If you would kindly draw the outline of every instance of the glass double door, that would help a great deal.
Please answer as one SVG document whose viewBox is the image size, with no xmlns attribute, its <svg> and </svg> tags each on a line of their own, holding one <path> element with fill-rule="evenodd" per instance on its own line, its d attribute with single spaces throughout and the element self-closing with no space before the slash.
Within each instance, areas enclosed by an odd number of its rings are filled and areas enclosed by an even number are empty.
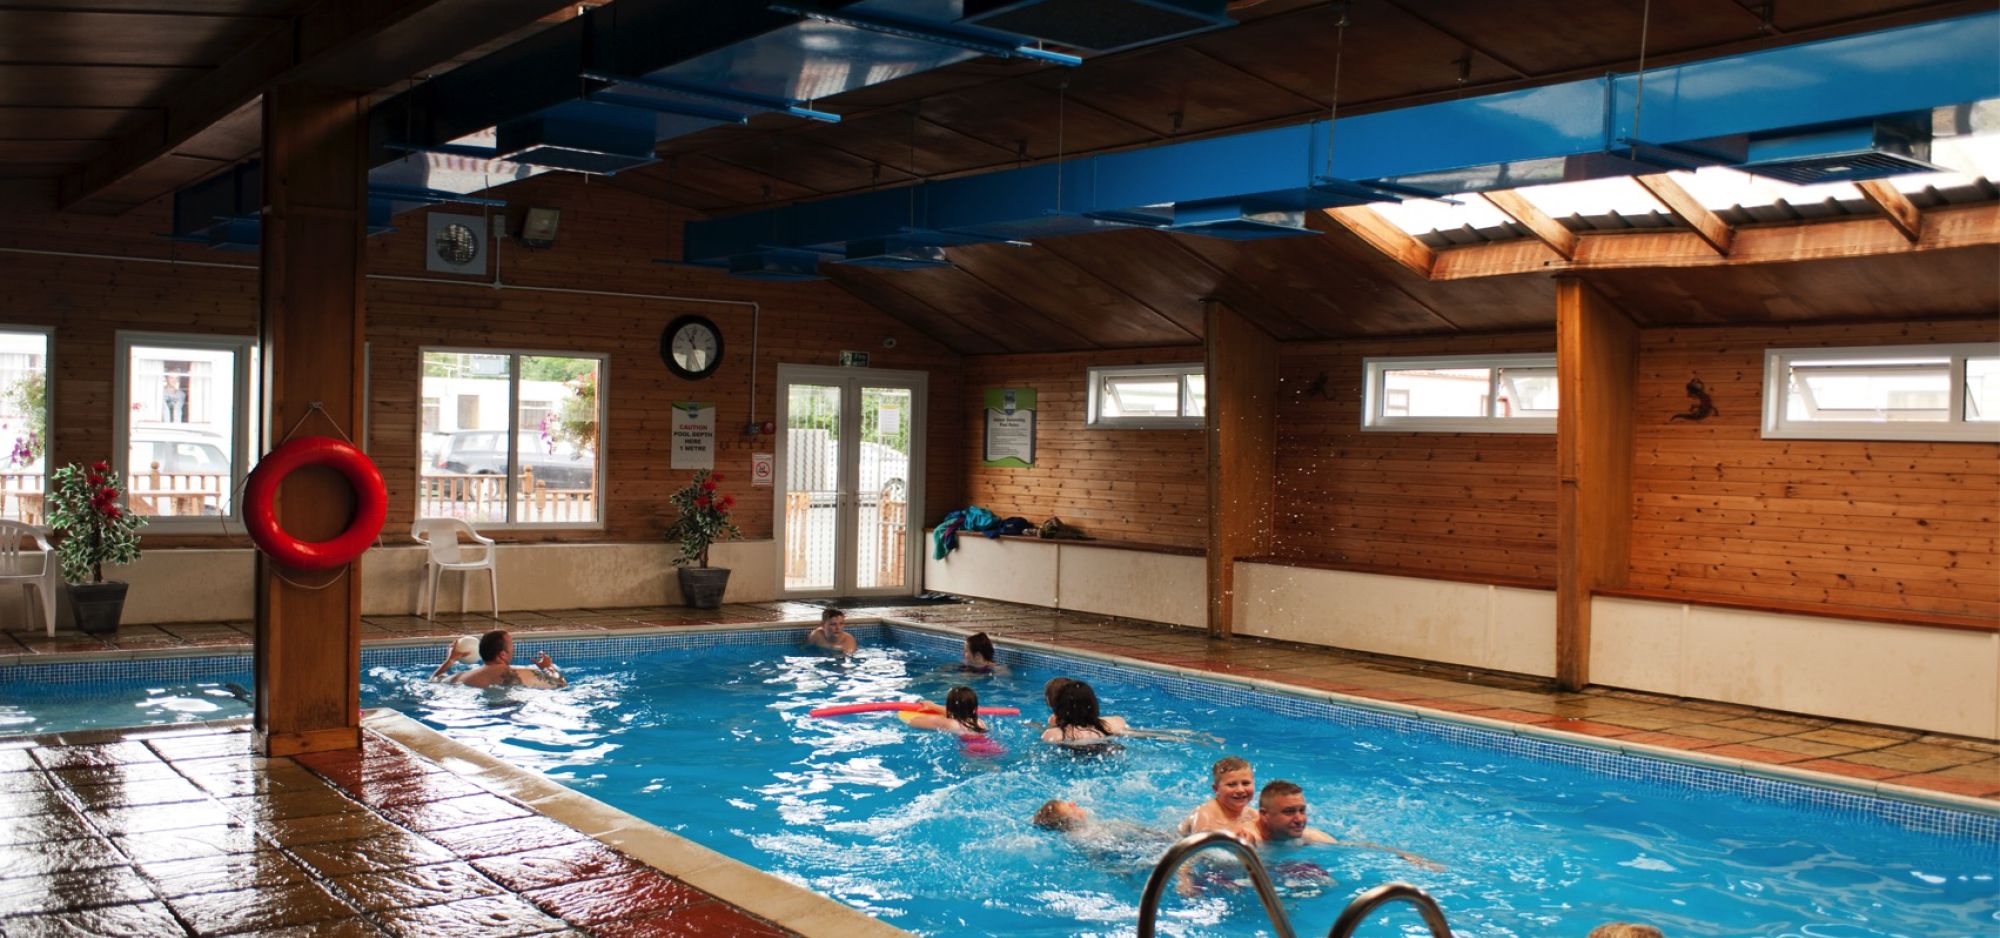
<svg viewBox="0 0 2000 938">
<path fill-rule="evenodd" d="M 793 596 L 834 596 L 913 593 L 919 581 L 923 478 L 923 436 L 926 377 L 923 373 L 779 365 L 776 524 L 782 594 Z"/>
</svg>

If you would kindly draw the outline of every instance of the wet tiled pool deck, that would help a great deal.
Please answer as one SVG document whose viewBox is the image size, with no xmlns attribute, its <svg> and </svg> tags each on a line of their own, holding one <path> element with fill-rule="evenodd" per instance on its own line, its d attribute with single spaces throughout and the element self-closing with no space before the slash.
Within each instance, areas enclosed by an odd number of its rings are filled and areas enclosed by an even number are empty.
<svg viewBox="0 0 2000 938">
<path fill-rule="evenodd" d="M 790 934 L 371 732 L 362 751 L 267 760 L 251 753 L 248 729 L 239 723 L 0 739 L 0 935 L 517 935 L 536 934 L 761 936 Z M 981 600 L 969 604 L 860 611 L 1059 648 L 1078 649 L 1599 737 L 2000 802 L 2000 743 L 1615 690 L 1563 693 L 1537 680 L 1253 639 L 1216 642 L 1197 630 Z M 673 607 L 504 613 L 497 625 L 521 632 L 619 630 L 681 625 L 746 624 L 817 618 L 817 607 L 768 602 L 705 612 Z M 19 631 L 0 632 L 0 655 L 64 655 L 248 644 L 248 622 L 126 627 L 111 641 Z M 364 641 L 457 635 L 497 627 L 492 616 L 364 618 Z"/>
</svg>

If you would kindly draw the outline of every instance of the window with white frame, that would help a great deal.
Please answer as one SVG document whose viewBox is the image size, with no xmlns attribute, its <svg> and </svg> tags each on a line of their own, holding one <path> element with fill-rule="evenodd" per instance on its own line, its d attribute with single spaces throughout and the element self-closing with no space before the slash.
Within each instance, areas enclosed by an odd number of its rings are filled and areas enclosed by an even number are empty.
<svg viewBox="0 0 2000 938">
<path fill-rule="evenodd" d="M 191 527 L 238 516 L 233 497 L 256 451 L 252 431 L 254 338 L 240 337 L 119 332 L 116 368 L 124 415 L 114 426 L 114 465 L 126 481 L 128 509 L 167 527 Z"/>
<path fill-rule="evenodd" d="M 1197 428 L 1202 426 L 1205 412 L 1205 367 L 1199 363 L 1090 368 L 1088 374 L 1088 403 L 1087 426 L 1101 428 Z"/>
<path fill-rule="evenodd" d="M 479 525 L 558 526 L 596 526 L 601 524 L 602 463 L 598 431 L 602 423 L 601 383 L 606 365 L 606 356 L 509 351 L 426 349 L 422 351 L 422 399 L 454 402 L 437 410 L 435 425 L 427 408 L 421 443 L 425 457 L 419 480 L 419 515 L 426 517 L 457 517 Z"/>
<path fill-rule="evenodd" d="M 2000 343 L 1768 350 L 1766 358 L 1763 435 L 1767 438 L 2000 442 Z"/>
<path fill-rule="evenodd" d="M 46 451 L 49 421 L 48 369 L 52 331 L 42 327 L 0 327 L 0 518 L 32 524 L 46 524 Z"/>
<path fill-rule="evenodd" d="M 1364 429 L 1427 432 L 1497 432 L 1554 433 L 1558 399 L 1554 354 L 1471 355 L 1473 356 L 1365 358 L 1363 425 Z"/>
</svg>

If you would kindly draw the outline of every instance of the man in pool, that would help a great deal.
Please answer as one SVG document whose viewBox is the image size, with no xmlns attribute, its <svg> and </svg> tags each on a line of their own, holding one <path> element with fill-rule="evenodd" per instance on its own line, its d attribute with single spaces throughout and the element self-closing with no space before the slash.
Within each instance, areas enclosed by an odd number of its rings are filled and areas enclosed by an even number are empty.
<svg viewBox="0 0 2000 938">
<path fill-rule="evenodd" d="M 513 643 L 509 631 L 502 629 L 490 631 L 482 635 L 478 643 L 478 653 L 482 663 L 473 670 L 446 677 L 447 673 L 458 661 L 467 656 L 454 644 L 443 663 L 431 674 L 431 680 L 482 688 L 512 686 L 559 688 L 566 686 L 566 680 L 545 650 L 538 656 L 532 668 L 512 666 Z"/>
<path fill-rule="evenodd" d="M 1384 845 L 1361 842 L 1343 842 L 1316 828 L 1309 826 L 1307 801 L 1300 786 L 1287 780 L 1275 780 L 1264 786 L 1259 795 L 1256 820 L 1243 831 L 1252 842 L 1271 846 L 1290 845 L 1338 845 L 1382 850 L 1393 853 L 1415 866 L 1432 871 L 1442 870 L 1442 866 L 1426 858 Z"/>
<path fill-rule="evenodd" d="M 804 643 L 810 646 L 824 649 L 843 655 L 853 655 L 859 646 L 854 636 L 844 631 L 845 623 L 845 613 L 837 609 L 828 608 L 823 610 L 820 625 L 806 635 Z"/>
</svg>

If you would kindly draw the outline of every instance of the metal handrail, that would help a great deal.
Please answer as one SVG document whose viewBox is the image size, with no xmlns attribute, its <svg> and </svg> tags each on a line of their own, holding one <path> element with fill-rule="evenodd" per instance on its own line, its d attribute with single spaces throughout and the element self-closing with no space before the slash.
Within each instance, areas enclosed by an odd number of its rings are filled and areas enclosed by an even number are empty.
<svg viewBox="0 0 2000 938">
<path fill-rule="evenodd" d="M 1366 891 L 1350 903 L 1335 922 L 1329 932 L 1329 938 L 1349 938 L 1369 913 L 1377 907 L 1392 901 L 1405 901 L 1415 906 L 1434 938 L 1453 938 L 1443 911 L 1436 901 L 1421 889 L 1407 883 L 1391 882 Z"/>
<path fill-rule="evenodd" d="M 1296 934 L 1284 912 L 1274 886 L 1255 850 L 1233 835 L 1218 830 L 1190 835 L 1175 843 L 1164 853 L 1142 891 L 1137 938 L 1151 938 L 1155 935 L 1158 907 L 1168 883 L 1177 869 L 1194 854 L 1210 847 L 1220 847 L 1237 855 L 1248 869 L 1257 893 L 1273 923 L 1277 938 L 1296 938 Z"/>
</svg>

